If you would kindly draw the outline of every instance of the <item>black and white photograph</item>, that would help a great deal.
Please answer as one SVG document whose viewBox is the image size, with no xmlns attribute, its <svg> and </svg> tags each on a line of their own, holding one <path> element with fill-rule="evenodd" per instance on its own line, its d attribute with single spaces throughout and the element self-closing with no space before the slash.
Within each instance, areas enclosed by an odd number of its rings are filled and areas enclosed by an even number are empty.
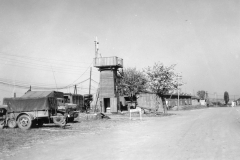
<svg viewBox="0 0 240 160">
<path fill-rule="evenodd" d="M 0 160 L 180 160 L 240 160 L 240 13 L 240 0 L 234 0 L 0 0 Z"/>
</svg>

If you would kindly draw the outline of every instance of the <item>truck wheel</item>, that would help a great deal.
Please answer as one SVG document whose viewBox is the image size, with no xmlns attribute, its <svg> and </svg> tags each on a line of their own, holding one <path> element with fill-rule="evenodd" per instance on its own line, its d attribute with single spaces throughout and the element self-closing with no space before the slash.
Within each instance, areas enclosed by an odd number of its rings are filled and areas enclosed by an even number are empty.
<svg viewBox="0 0 240 160">
<path fill-rule="evenodd" d="M 66 120 L 63 116 L 62 114 L 58 113 L 57 115 L 60 117 L 54 117 L 53 120 L 54 123 L 62 127 L 66 125 Z"/>
<path fill-rule="evenodd" d="M 9 119 L 7 122 L 7 126 L 10 128 L 16 128 L 17 127 L 17 123 L 15 119 Z"/>
<path fill-rule="evenodd" d="M 26 130 L 31 128 L 32 124 L 32 122 L 31 118 L 27 115 L 21 115 L 18 119 L 17 123 L 19 128 L 24 129 Z"/>
</svg>

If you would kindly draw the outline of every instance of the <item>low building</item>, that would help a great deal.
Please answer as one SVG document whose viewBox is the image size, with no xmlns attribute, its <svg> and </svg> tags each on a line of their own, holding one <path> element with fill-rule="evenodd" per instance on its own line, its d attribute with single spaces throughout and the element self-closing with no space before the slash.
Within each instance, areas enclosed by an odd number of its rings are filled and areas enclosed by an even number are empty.
<svg viewBox="0 0 240 160">
<path fill-rule="evenodd" d="M 146 93 L 141 93 L 136 97 L 133 98 L 133 103 L 137 102 L 137 106 L 139 106 L 139 107 L 151 110 L 158 110 L 159 112 L 163 112 L 164 110 L 164 106 L 170 107 L 170 108 L 178 105 L 178 97 L 179 99 L 179 104 L 180 106 L 189 105 L 199 105 L 199 98 L 195 96 L 193 96 L 189 94 L 184 93 L 180 93 L 179 95 L 176 93 L 170 93 L 164 94 L 162 98 L 160 98 L 154 93 L 148 92 L 144 92 Z M 132 106 L 130 105 L 135 106 L 132 104 L 130 104 L 130 100 L 127 96 L 125 97 L 120 97 L 120 108 L 123 110 L 128 110 L 129 105 Z"/>
<path fill-rule="evenodd" d="M 179 100 L 179 104 L 180 106 L 187 105 L 192 105 L 192 96 L 189 94 L 183 93 L 179 93 L 179 96 L 178 94 L 173 92 L 174 93 L 168 92 L 170 93 L 167 93 L 163 95 L 164 103 L 165 104 L 169 107 L 177 106 L 178 104 L 178 98 Z"/>
<path fill-rule="evenodd" d="M 192 105 L 200 105 L 200 98 L 196 97 L 197 96 L 192 96 L 191 100 L 192 98 Z"/>
</svg>

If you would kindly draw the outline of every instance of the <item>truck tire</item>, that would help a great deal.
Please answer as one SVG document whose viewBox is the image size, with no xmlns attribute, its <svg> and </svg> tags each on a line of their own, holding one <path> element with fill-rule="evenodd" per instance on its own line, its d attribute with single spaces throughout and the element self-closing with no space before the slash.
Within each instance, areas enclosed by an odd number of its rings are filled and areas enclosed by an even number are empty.
<svg viewBox="0 0 240 160">
<path fill-rule="evenodd" d="M 61 113 L 57 113 L 57 115 L 60 117 L 53 117 L 53 121 L 55 125 L 56 124 L 62 127 L 66 125 L 66 117 L 65 119 Z"/>
<path fill-rule="evenodd" d="M 32 122 L 31 118 L 27 115 L 23 114 L 25 115 L 22 115 L 18 118 L 17 123 L 19 128 L 26 130 L 31 128 L 32 124 Z"/>
<path fill-rule="evenodd" d="M 15 119 L 9 119 L 7 122 L 7 126 L 10 128 L 16 128 L 17 127 L 17 123 Z"/>
</svg>

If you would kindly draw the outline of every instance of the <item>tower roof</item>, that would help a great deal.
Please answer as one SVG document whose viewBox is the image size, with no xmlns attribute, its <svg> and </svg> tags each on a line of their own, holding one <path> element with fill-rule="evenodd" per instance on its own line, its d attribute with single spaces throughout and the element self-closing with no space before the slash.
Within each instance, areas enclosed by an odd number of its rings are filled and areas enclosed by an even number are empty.
<svg viewBox="0 0 240 160">
<path fill-rule="evenodd" d="M 106 67 L 112 67 L 123 68 L 123 59 L 115 56 L 111 57 L 102 57 L 94 58 L 94 67 L 100 68 L 103 67 L 103 68 Z"/>
</svg>

